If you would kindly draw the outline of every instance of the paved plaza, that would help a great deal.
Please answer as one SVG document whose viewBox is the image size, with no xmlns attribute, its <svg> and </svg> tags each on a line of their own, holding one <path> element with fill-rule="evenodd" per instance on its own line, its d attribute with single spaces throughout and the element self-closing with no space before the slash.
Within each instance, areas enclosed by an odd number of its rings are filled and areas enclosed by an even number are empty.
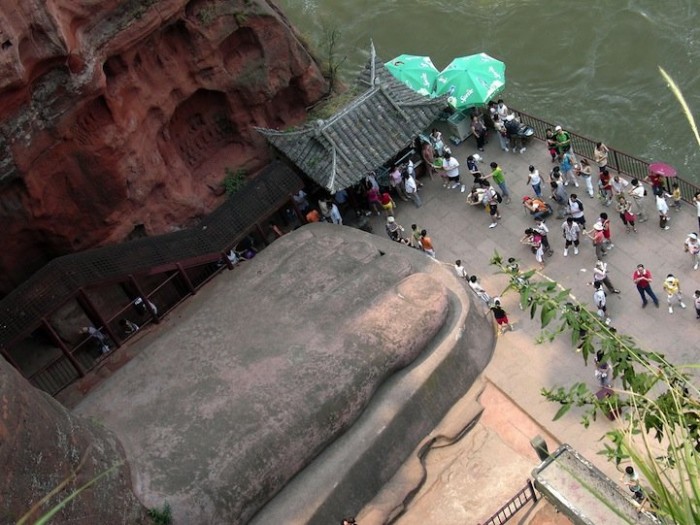
<svg viewBox="0 0 700 525">
<path fill-rule="evenodd" d="M 516 329 L 499 336 L 494 356 L 483 378 L 499 392 L 481 399 L 486 410 L 475 430 L 502 444 L 474 445 L 472 438 L 462 445 L 463 465 L 480 464 L 490 458 L 493 468 L 518 464 L 520 469 L 505 468 L 496 483 L 480 483 L 458 468 L 456 473 L 436 459 L 434 468 L 446 470 L 427 475 L 436 482 L 422 491 L 398 523 L 465 523 L 485 519 L 521 488 L 538 460 L 527 442 L 538 432 L 547 438 L 550 451 L 561 443 L 568 443 L 617 482 L 621 473 L 597 453 L 602 449 L 601 437 L 614 424 L 603 417 L 586 429 L 579 423 L 581 412 L 573 409 L 557 422 L 551 420 L 559 407 L 542 399 L 540 388 L 584 382 L 595 387 L 592 362 L 586 367 L 566 336 L 544 345 L 534 344 L 539 332 L 539 322 L 530 320 L 528 313 L 519 310 L 517 296 L 513 293 L 503 296 L 505 308 Z M 697 363 L 699 321 L 692 306 L 692 292 L 700 287 L 700 271 L 693 271 L 691 258 L 682 249 L 687 234 L 698 230 L 695 207 L 684 203 L 681 212 L 671 211 L 670 230 L 660 230 L 653 201 L 647 196 L 646 207 L 650 220 L 637 226 L 638 234 L 627 233 L 613 207 L 605 208 L 599 200 L 589 198 L 582 183 L 580 188 L 567 188 L 569 194 L 576 192 L 583 203 L 589 230 L 600 212 L 606 211 L 612 222 L 612 240 L 615 246 L 606 257 L 610 278 L 621 294 L 608 294 L 608 312 L 616 329 L 635 338 L 643 349 L 661 351 L 675 364 Z M 533 194 L 527 182 L 528 165 L 534 164 L 546 180 L 553 165 L 543 142 L 532 140 L 523 154 L 503 153 L 494 137 L 481 155 L 482 172 L 488 175 L 490 162 L 496 161 L 504 170 L 513 203 L 499 206 L 503 218 L 495 229 L 489 229 L 490 219 L 482 206 L 468 206 L 460 189 L 444 189 L 441 178 L 423 178 L 423 205 L 419 210 L 410 202 L 397 201 L 396 219 L 408 232 L 412 223 L 428 230 L 440 261 L 450 265 L 460 258 L 469 274 L 477 274 L 490 295 L 499 295 L 508 282 L 488 264 L 494 252 L 521 260 L 521 269 L 536 268 L 535 256 L 519 242 L 524 230 L 534 222 L 521 206 L 521 196 Z M 585 305 L 592 305 L 592 271 L 596 260 L 592 242 L 583 239 L 579 255 L 563 257 L 562 220 L 547 219 L 554 256 L 547 258 L 543 273 L 569 289 Z M 644 309 L 631 277 L 637 263 L 644 263 L 654 276 L 653 287 L 662 305 L 657 309 L 651 303 Z M 688 308 L 669 315 L 661 282 L 670 272 L 680 279 Z M 467 155 L 478 153 L 473 138 L 451 149 L 461 163 L 462 180 L 469 188 L 472 178 L 465 166 Z M 384 217 L 371 217 L 375 234 L 384 235 Z M 375 522 L 368 511 L 362 525 Z"/>
</svg>

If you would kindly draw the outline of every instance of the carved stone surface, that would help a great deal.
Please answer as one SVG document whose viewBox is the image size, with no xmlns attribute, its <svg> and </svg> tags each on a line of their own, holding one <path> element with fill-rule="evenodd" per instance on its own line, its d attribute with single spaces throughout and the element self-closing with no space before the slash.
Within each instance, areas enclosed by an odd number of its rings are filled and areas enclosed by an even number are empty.
<svg viewBox="0 0 700 525">
<path fill-rule="evenodd" d="M 48 2 L 0 0 L 0 219 L 3 225 L 0 259 L 0 292 L 6 292 L 53 257 L 102 244 L 120 242 L 136 231 L 150 235 L 174 231 L 213 209 L 218 203 L 225 168 L 255 170 L 268 160 L 269 152 L 264 139 L 252 127 L 284 128 L 302 121 L 306 108 L 326 92 L 326 83 L 319 68 L 275 6 L 264 0 L 52 0 Z"/>
<path fill-rule="evenodd" d="M 56 401 L 33 387 L 12 368 L 4 359 L 0 358 L 0 464 L 2 468 L 0 479 L 0 523 L 14 523 L 54 489 L 59 489 L 44 506 L 39 506 L 29 523 L 33 523 L 44 513 L 69 496 L 78 488 L 124 460 L 123 451 L 113 433 L 88 420 L 74 416 Z M 149 523 L 144 517 L 144 509 L 131 490 L 129 465 L 123 465 L 108 475 L 101 478 L 69 503 L 51 522 L 56 523 L 78 523 L 89 517 L 89 522 L 109 525 Z M 73 472 L 78 474 L 71 480 Z"/>
<path fill-rule="evenodd" d="M 354 440 L 349 461 L 331 459 L 325 462 L 340 478 L 293 502 L 302 508 L 303 517 L 287 513 L 287 520 L 296 523 L 328 523 L 340 500 L 353 506 L 369 499 L 470 384 L 487 363 L 494 345 L 491 322 L 471 309 L 467 292 L 451 270 L 415 250 L 350 228 L 315 223 L 280 238 L 253 259 L 215 280 L 166 320 L 145 349 L 75 408 L 78 414 L 94 417 L 117 433 L 129 457 L 136 492 L 147 507 L 170 501 L 175 517 L 183 523 L 245 523 L 283 487 L 341 436 L 346 442 L 360 415 L 383 414 L 383 422 L 361 425 L 368 437 Z"/>
</svg>

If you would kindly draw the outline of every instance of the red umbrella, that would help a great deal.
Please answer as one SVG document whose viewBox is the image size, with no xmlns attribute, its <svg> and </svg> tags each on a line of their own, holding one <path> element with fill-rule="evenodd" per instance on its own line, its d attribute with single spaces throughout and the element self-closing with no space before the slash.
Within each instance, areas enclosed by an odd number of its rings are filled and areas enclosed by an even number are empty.
<svg viewBox="0 0 700 525">
<path fill-rule="evenodd" d="M 650 174 L 656 174 L 665 177 L 675 177 L 678 171 L 672 166 L 668 164 L 660 162 L 656 162 L 649 165 L 648 169 Z"/>
</svg>

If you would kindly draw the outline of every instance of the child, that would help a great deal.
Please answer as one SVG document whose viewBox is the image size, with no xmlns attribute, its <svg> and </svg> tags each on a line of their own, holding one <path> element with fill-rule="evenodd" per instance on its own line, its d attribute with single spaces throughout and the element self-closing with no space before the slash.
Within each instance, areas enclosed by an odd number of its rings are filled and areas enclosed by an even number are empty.
<svg viewBox="0 0 700 525">
<path fill-rule="evenodd" d="M 467 280 L 469 279 L 469 277 L 466 270 L 462 264 L 462 260 L 456 260 L 455 263 L 454 267 L 457 274 L 459 278 Z"/>
<path fill-rule="evenodd" d="M 639 482 L 639 479 L 633 467 L 628 465 L 625 469 L 625 473 L 623 476 L 623 480 L 625 484 L 633 494 L 634 499 L 638 502 L 641 503 L 645 498 L 643 490 Z"/>
<path fill-rule="evenodd" d="M 507 314 L 501 306 L 500 299 L 495 299 L 490 309 L 493 313 L 498 326 L 498 335 L 502 335 L 507 327 L 512 332 L 513 328 L 508 319 Z"/>
<path fill-rule="evenodd" d="M 476 275 L 472 275 L 469 279 L 469 285 L 472 290 L 476 293 L 476 295 L 488 305 L 491 303 L 491 298 L 485 290 L 478 282 L 478 278 Z"/>
<path fill-rule="evenodd" d="M 700 290 L 696 290 L 694 293 L 694 303 L 696 311 L 696 319 L 700 319 Z"/>
<path fill-rule="evenodd" d="M 612 367 L 605 358 L 604 352 L 599 350 L 596 354 L 595 361 L 596 367 L 594 375 L 598 383 L 601 388 L 610 388 L 612 384 Z"/>
<path fill-rule="evenodd" d="M 680 289 L 680 284 L 679 279 L 672 274 L 669 274 L 663 284 L 663 287 L 667 294 L 667 297 L 669 314 L 673 314 L 673 306 L 672 304 L 674 300 L 677 300 L 681 308 L 685 309 L 686 305 L 683 303 L 682 296 Z"/>
<path fill-rule="evenodd" d="M 671 194 L 673 202 L 673 206 L 676 212 L 680 211 L 682 202 L 681 191 L 678 183 L 672 183 L 672 192 Z"/>
</svg>

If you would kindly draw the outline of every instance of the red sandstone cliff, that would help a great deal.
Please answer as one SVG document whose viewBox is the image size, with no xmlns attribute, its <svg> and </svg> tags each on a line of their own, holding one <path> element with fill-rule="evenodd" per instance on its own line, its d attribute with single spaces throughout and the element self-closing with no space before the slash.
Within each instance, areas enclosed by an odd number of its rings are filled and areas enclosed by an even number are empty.
<svg viewBox="0 0 700 525">
<path fill-rule="evenodd" d="M 267 160 L 268 148 L 251 126 L 284 127 L 301 121 L 306 107 L 322 96 L 327 87 L 318 67 L 281 14 L 267 0 L 24 0 L 0 0 L 0 218 L 2 226 L 0 261 L 0 293 L 8 291 L 54 256 L 126 239 L 135 229 L 151 235 L 174 231 L 214 208 L 218 201 L 211 188 L 221 184 L 225 167 L 256 169 Z"/>
</svg>

